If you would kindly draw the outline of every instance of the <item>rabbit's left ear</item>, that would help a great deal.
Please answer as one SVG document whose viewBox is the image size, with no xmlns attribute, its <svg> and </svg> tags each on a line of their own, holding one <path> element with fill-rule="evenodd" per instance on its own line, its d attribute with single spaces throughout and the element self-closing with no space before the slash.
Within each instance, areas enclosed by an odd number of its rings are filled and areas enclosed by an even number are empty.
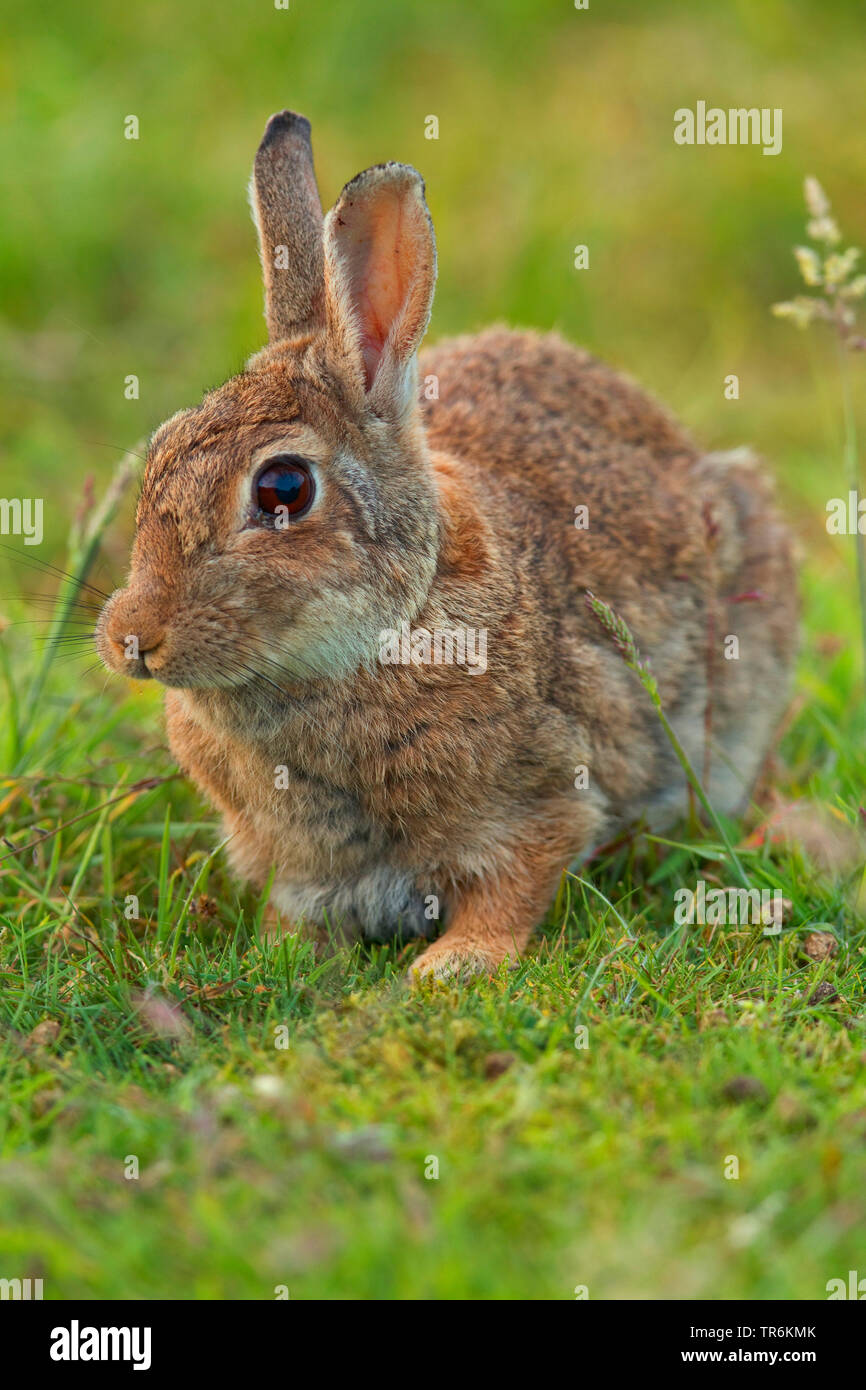
<svg viewBox="0 0 866 1390">
<path fill-rule="evenodd" d="M 250 196 L 259 236 L 265 291 L 265 314 L 271 343 L 324 326 L 324 279 L 322 241 L 323 216 L 314 171 L 309 120 L 293 112 L 283 111 L 270 118 L 255 158 Z"/>
<path fill-rule="evenodd" d="M 415 356 L 429 321 L 436 275 L 435 241 L 421 176 L 410 166 L 391 163 L 369 169 L 350 182 L 325 220 L 324 241 L 327 322 L 343 353 L 353 361 L 372 410 L 383 415 L 401 415 L 415 396 Z"/>
</svg>

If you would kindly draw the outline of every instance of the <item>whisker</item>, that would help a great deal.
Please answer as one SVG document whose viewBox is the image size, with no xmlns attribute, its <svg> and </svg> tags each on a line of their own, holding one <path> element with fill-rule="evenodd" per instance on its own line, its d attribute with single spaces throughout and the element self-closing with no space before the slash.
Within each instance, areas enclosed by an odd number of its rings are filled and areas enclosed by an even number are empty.
<svg viewBox="0 0 866 1390">
<path fill-rule="evenodd" d="M 16 547 L 0 542 L 0 549 L 15 558 L 17 563 L 28 568 L 34 568 L 44 573 L 49 572 L 71 583 L 78 589 L 84 589 L 94 594 L 102 601 L 106 601 L 110 596 L 91 583 L 60 568 L 34 555 L 24 554 Z"/>
<path fill-rule="evenodd" d="M 13 597 L 22 599 L 33 605 L 46 607 L 47 606 L 56 607 L 58 602 L 57 595 L 31 593 L 26 591 L 22 591 Z M 101 611 L 102 605 L 81 599 L 73 599 L 66 602 L 66 607 L 79 609 L 97 614 Z M 5 600 L 10 601 L 13 596 L 6 595 Z"/>
<path fill-rule="evenodd" d="M 83 439 L 83 443 L 97 447 L 102 447 L 109 448 L 128 456 L 137 458 L 146 464 L 147 460 L 146 455 L 142 455 L 135 450 L 123 446 L 119 446 L 109 442 Z"/>
<path fill-rule="evenodd" d="M 80 644 L 76 645 L 66 644 L 56 659 L 58 664 L 67 659 L 81 656 L 90 655 L 93 650 L 93 643 L 88 641 L 87 645 Z"/>
<path fill-rule="evenodd" d="M 50 626 L 55 622 L 54 618 L 35 618 L 31 619 L 17 619 L 6 625 L 10 628 L 26 626 Z M 89 631 L 95 631 L 92 620 L 84 618 L 70 618 L 63 626 L 70 626 L 74 623 L 87 626 Z"/>
<path fill-rule="evenodd" d="M 89 657 L 92 653 L 85 651 L 79 651 L 77 652 L 67 653 L 57 658 L 53 664 L 59 668 L 64 667 L 72 663 L 80 661 Z M 95 665 L 85 669 L 80 672 L 82 679 L 91 670 L 102 665 L 101 661 Z"/>
</svg>

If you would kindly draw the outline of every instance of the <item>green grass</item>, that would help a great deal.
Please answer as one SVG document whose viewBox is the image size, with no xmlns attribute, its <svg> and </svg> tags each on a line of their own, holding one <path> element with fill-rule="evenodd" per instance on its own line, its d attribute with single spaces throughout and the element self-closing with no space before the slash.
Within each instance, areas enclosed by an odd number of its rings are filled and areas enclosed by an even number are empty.
<svg viewBox="0 0 866 1390">
<path fill-rule="evenodd" d="M 768 305 L 797 291 L 791 246 L 802 237 L 802 175 L 821 177 L 845 232 L 861 244 L 866 148 L 851 117 L 861 97 L 865 47 L 856 4 L 622 4 L 581 13 L 555 2 L 293 4 L 287 16 L 260 4 L 117 7 L 100 0 L 83 12 L 7 9 L 8 56 L 0 61 L 0 166 L 14 187 L 0 226 L 3 493 L 45 497 L 46 544 L 3 559 L 0 659 L 0 947 L 0 1277 L 43 1277 L 46 1297 L 272 1298 L 280 1285 L 294 1298 L 572 1298 L 580 1285 L 594 1298 L 824 1298 L 827 1280 L 864 1266 L 864 892 L 859 834 L 866 753 L 852 546 L 825 533 L 824 501 L 844 491 L 840 397 L 830 344 L 770 319 Z M 408 158 L 424 172 L 439 236 L 441 278 L 432 336 L 500 319 L 560 329 L 641 378 L 712 448 L 750 441 L 768 456 L 803 549 L 804 638 L 797 686 L 769 789 L 740 826 L 724 826 L 754 883 L 781 890 L 793 906 L 783 932 L 673 927 L 674 889 L 732 877 L 716 830 L 680 825 L 663 841 L 639 833 L 583 870 L 595 890 L 567 878 L 527 961 L 491 982 L 409 991 L 404 974 L 415 950 L 262 939 L 260 903 L 228 878 L 213 817 L 170 762 L 156 692 L 110 681 L 67 642 L 91 617 L 79 607 L 54 647 L 54 578 L 38 562 L 77 567 L 89 558 L 88 501 L 67 551 L 67 532 L 90 473 L 101 497 L 120 457 L 166 415 L 239 366 L 262 339 L 261 300 L 243 186 L 265 116 L 288 103 L 312 116 L 325 200 L 358 169 L 381 158 Z M 784 152 L 679 150 L 671 139 L 673 109 L 700 99 L 784 107 Z M 805 802 L 836 867 L 824 871 L 797 845 L 753 837 L 776 798 Z M 90 575 L 104 589 L 121 579 L 130 537 L 130 490 Z M 837 939 L 836 955 L 817 964 L 801 948 L 818 924 Z M 864 433 L 863 362 L 855 361 L 855 410 Z M 571 270 L 575 243 L 591 244 L 591 271 Z M 129 111 L 142 120 L 138 144 L 119 137 Z M 440 141 L 422 138 L 427 113 L 440 115 Z M 723 398 L 727 373 L 740 374 L 741 400 Z M 141 376 L 140 400 L 123 399 L 126 374 Z"/>
<path fill-rule="evenodd" d="M 0 962 L 4 1039 L 0 1061 L 0 1192 L 4 1214 L 0 1264 L 45 1278 L 49 1296 L 269 1298 L 281 1284 L 295 1297 L 569 1298 L 580 1284 L 594 1297 L 821 1297 L 827 1280 L 862 1263 L 864 1100 L 863 972 L 866 931 L 856 906 L 857 872 L 822 876 L 795 850 L 739 847 L 753 882 L 782 890 L 794 909 L 778 940 L 755 929 L 674 928 L 673 888 L 700 878 L 728 882 L 718 847 L 700 833 L 633 840 L 592 867 L 593 893 L 567 878 L 532 959 L 492 983 L 409 991 L 403 975 L 413 948 L 334 949 L 326 943 L 261 939 L 259 905 L 229 883 L 201 808 L 161 750 L 142 752 L 142 731 L 156 728 L 156 705 L 150 694 L 64 693 L 52 679 L 31 732 L 34 766 L 52 759 L 52 774 L 11 776 L 3 785 L 3 818 L 22 845 L 65 822 L 70 828 L 3 862 Z M 786 736 L 788 795 L 807 794 L 853 823 L 863 770 L 862 727 L 813 696 Z M 838 954 L 819 964 L 802 955 L 805 928 L 820 923 L 838 939 Z M 142 776 L 169 779 L 116 799 Z M 123 916 L 128 894 L 139 896 L 141 921 Z M 139 1179 L 124 1177 L 127 1156 L 138 1157 Z M 739 1159 L 739 1179 L 724 1177 L 728 1155 Z M 810 1003 L 821 981 L 837 997 Z M 439 1179 L 424 1177 L 429 1156 L 439 1159 Z M 586 1027 L 588 1047 L 575 1047 L 576 1025 Z"/>
</svg>

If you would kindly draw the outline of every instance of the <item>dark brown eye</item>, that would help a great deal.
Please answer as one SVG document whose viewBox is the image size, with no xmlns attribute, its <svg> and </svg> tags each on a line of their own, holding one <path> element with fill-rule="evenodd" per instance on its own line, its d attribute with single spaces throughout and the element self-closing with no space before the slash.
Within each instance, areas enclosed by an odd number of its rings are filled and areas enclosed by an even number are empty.
<svg viewBox="0 0 866 1390">
<path fill-rule="evenodd" d="M 288 454 L 275 456 L 268 460 L 256 483 L 256 500 L 261 511 L 280 520 L 304 514 L 311 506 L 315 493 L 315 486 L 310 466 L 301 458 Z"/>
</svg>

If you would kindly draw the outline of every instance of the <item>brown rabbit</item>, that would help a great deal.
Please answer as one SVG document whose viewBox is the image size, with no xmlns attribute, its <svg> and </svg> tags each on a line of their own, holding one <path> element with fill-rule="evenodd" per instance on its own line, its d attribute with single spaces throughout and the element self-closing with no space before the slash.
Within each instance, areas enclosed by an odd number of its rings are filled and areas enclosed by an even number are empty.
<svg viewBox="0 0 866 1390">
<path fill-rule="evenodd" d="M 795 640 L 795 584 L 789 539 L 747 454 L 702 455 L 664 411 L 619 374 L 557 338 L 497 329 L 438 345 L 417 362 L 433 296 L 437 257 L 421 177 L 396 162 L 373 167 L 350 182 L 323 223 L 306 118 L 285 111 L 271 118 L 255 160 L 252 192 L 263 263 L 269 343 L 236 377 L 160 427 L 150 442 L 128 585 L 108 601 L 98 624 L 98 649 L 110 669 L 164 683 L 170 744 L 180 764 L 223 813 L 234 870 L 259 887 L 274 873 L 271 903 L 283 923 L 337 926 L 375 938 L 440 935 L 414 963 L 420 972 L 490 971 L 522 953 L 567 863 L 640 816 L 661 825 L 684 807 L 685 781 L 647 697 L 584 602 L 590 589 L 624 617 L 653 666 L 667 711 L 693 761 L 703 765 L 708 666 L 713 670 L 710 795 L 721 812 L 744 804 L 786 698 Z M 726 636 L 738 637 L 739 659 L 725 659 Z"/>
</svg>

